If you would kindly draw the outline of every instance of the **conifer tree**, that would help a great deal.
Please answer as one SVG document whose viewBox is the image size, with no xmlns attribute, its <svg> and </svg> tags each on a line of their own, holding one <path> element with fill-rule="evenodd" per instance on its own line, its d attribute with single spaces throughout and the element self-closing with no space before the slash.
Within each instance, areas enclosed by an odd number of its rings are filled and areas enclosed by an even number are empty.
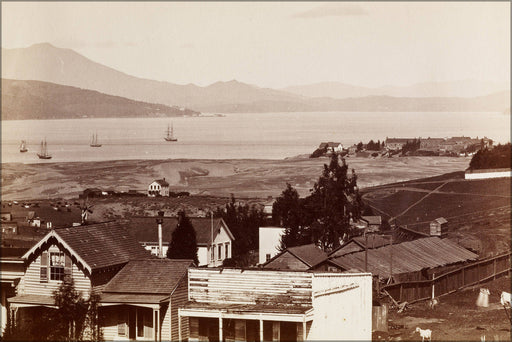
<svg viewBox="0 0 512 342">
<path fill-rule="evenodd" d="M 301 202 L 297 191 L 287 182 L 287 187 L 277 199 L 273 205 L 272 216 L 274 223 L 282 227 L 286 228 L 284 235 L 281 238 L 281 242 L 280 249 L 283 250 L 287 248 L 304 244 L 308 240 L 301 231 Z"/>
<path fill-rule="evenodd" d="M 198 263 L 197 248 L 196 233 L 189 219 L 183 210 L 178 213 L 178 223 L 176 228 L 172 234 L 172 239 L 169 247 L 167 251 L 167 258 L 172 259 L 192 259 L 197 265 Z"/>
</svg>

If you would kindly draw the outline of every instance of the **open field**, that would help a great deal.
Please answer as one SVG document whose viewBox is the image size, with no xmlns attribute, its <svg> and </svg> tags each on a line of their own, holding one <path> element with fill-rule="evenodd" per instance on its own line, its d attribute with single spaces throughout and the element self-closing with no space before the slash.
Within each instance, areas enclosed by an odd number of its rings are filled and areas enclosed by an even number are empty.
<svg viewBox="0 0 512 342">
<path fill-rule="evenodd" d="M 120 191 L 136 190 L 145 191 L 148 184 L 155 179 L 164 178 L 171 184 L 171 191 L 187 191 L 193 194 L 197 194 L 226 197 L 233 193 L 237 198 L 278 196 L 285 187 L 287 182 L 296 188 L 302 196 L 307 195 L 322 171 L 323 164 L 328 162 L 327 158 L 312 159 L 305 157 L 298 157 L 279 160 L 193 160 L 179 159 L 157 160 L 124 160 L 120 161 L 28 164 L 2 163 L 2 184 L 1 195 L 3 200 L 22 199 L 39 199 L 60 197 L 67 198 L 76 198 L 84 189 L 95 187 Z M 464 170 L 469 163 L 469 158 L 437 157 L 358 158 L 351 157 L 346 159 L 349 167 L 355 169 L 358 176 L 358 184 L 361 188 L 433 176 L 449 172 Z"/>
</svg>

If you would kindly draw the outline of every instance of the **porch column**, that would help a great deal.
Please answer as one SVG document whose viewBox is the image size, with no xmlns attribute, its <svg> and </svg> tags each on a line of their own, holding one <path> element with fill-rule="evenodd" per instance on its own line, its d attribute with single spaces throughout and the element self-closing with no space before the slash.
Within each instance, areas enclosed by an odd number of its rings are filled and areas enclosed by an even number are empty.
<svg viewBox="0 0 512 342">
<path fill-rule="evenodd" d="M 305 318 L 305 315 L 303 318 L 302 329 L 303 327 L 303 341 L 306 341 L 307 335 L 307 326 Z"/>
<path fill-rule="evenodd" d="M 262 316 L 262 314 L 260 314 L 260 320 L 259 318 L 260 328 L 260 342 L 263 342 L 264 338 L 264 326 Z"/>
<path fill-rule="evenodd" d="M 223 327 L 222 312 L 219 312 L 219 341 L 223 342 Z"/>
<path fill-rule="evenodd" d="M 180 342 L 182 341 L 182 327 L 181 312 L 181 308 L 178 308 L 178 338 Z"/>
<path fill-rule="evenodd" d="M 154 340 L 157 341 L 161 341 L 160 330 L 159 321 L 160 323 L 159 316 L 159 310 L 157 309 L 155 310 L 153 310 L 153 318 L 154 336 Z"/>
</svg>

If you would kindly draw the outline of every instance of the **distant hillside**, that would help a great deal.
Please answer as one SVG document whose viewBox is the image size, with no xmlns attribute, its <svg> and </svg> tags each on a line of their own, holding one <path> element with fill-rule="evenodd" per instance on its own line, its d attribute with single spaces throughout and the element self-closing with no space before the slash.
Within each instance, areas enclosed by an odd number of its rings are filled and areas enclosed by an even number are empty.
<svg viewBox="0 0 512 342">
<path fill-rule="evenodd" d="M 505 92 L 486 97 L 469 98 L 459 97 L 422 97 L 432 93 L 424 90 L 432 86 L 418 86 L 422 89 L 421 95 L 410 96 L 419 92 L 413 91 L 401 96 L 405 92 L 371 93 L 367 88 L 359 87 L 351 93 L 347 91 L 355 87 L 345 84 L 341 96 L 336 93 L 322 92 L 311 93 L 305 96 L 287 91 L 262 88 L 233 80 L 228 82 L 219 82 L 203 87 L 192 84 L 182 85 L 139 78 L 125 74 L 114 69 L 95 62 L 69 49 L 59 48 L 46 43 L 18 49 L 2 49 L 2 77 L 10 79 L 27 80 L 36 80 L 98 91 L 105 94 L 120 96 L 139 101 L 185 107 L 205 112 L 239 112 L 256 113 L 260 112 L 341 111 L 478 111 L 497 111 L 501 112 L 510 107 L 510 93 Z M 398 94 L 400 97 L 382 96 L 382 94 Z"/>
<path fill-rule="evenodd" d="M 60 119 L 88 117 L 92 118 L 109 117 L 164 117 L 190 115 L 197 115 L 199 112 L 162 105 L 140 102 L 120 97 L 103 94 L 96 91 L 87 90 L 40 81 L 23 81 L 2 79 L 1 110 L 2 120 L 45 119 Z"/>
<path fill-rule="evenodd" d="M 462 81 L 440 82 L 430 82 L 420 83 L 408 86 L 399 86 L 367 87 L 355 86 L 338 82 L 326 82 L 286 87 L 281 90 L 304 96 L 315 97 L 347 98 L 352 97 L 381 96 L 404 97 L 472 97 L 482 96 L 508 90 L 510 85 L 493 82 L 485 82 L 473 80 L 460 80 Z"/>
</svg>

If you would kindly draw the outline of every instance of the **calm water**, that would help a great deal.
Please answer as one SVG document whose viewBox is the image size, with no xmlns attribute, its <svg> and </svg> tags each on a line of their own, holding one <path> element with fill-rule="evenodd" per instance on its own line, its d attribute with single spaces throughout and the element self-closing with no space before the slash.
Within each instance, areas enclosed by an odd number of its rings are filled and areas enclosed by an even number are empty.
<svg viewBox="0 0 512 342">
<path fill-rule="evenodd" d="M 214 159 L 278 159 L 312 152 L 323 141 L 337 141 L 346 145 L 391 137 L 447 137 L 454 136 L 489 137 L 498 142 L 505 143 L 510 141 L 510 116 L 498 113 L 366 113 L 331 112 L 327 113 L 274 113 L 252 114 L 228 114 L 224 117 L 200 117 L 178 118 L 42 120 L 2 121 L 2 163 L 13 162 L 31 163 L 50 162 L 91 161 L 131 159 L 203 158 Z M 47 161 L 38 159 L 39 143 L 46 137 L 49 151 L 53 158 Z M 178 142 L 166 142 L 163 138 L 168 125 L 172 121 Z M 93 133 L 97 133 L 102 147 L 93 149 L 89 144 Z M 29 152 L 19 153 L 20 140 L 27 140 Z"/>
</svg>

